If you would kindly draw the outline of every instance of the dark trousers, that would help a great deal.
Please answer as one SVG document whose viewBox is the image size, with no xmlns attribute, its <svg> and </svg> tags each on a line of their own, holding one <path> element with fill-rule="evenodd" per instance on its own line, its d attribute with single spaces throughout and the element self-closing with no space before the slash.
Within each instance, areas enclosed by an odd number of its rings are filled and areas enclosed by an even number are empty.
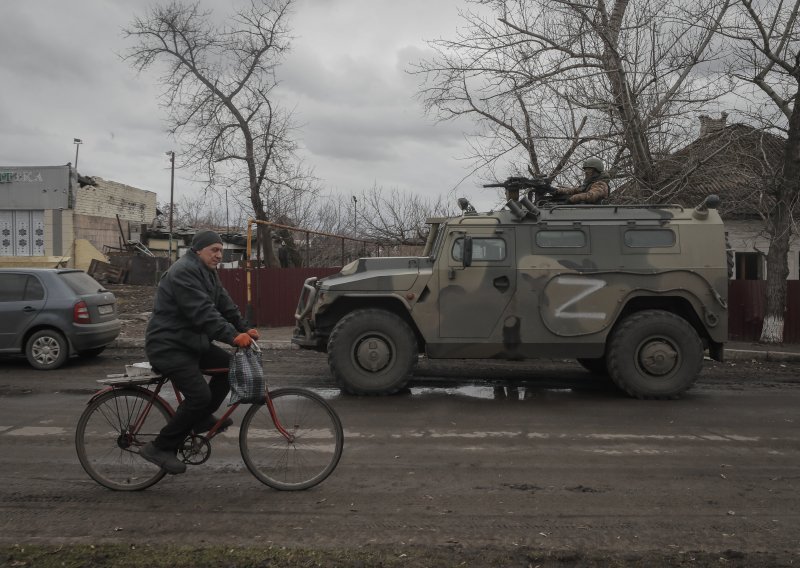
<svg viewBox="0 0 800 568">
<path fill-rule="evenodd" d="M 173 353 L 168 361 L 150 360 L 152 366 L 171 379 L 174 385 L 184 397 L 175 414 L 154 441 L 154 445 L 160 449 L 172 451 L 177 450 L 195 425 L 200 423 L 218 409 L 229 392 L 228 374 L 215 375 L 207 383 L 200 369 L 228 368 L 230 360 L 228 353 L 213 344 L 198 360 L 186 360 L 177 367 Z"/>
</svg>

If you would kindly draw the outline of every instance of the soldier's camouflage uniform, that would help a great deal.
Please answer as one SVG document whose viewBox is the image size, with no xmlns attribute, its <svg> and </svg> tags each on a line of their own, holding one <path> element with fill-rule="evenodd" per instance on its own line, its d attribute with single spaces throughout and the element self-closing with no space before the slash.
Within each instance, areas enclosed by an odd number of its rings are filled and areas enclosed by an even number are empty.
<svg viewBox="0 0 800 568">
<path fill-rule="evenodd" d="M 569 196 L 568 202 L 574 204 L 581 203 L 585 203 L 589 204 L 598 203 L 607 197 L 609 193 L 608 177 L 604 174 L 600 174 L 578 186 L 572 187 L 561 187 L 557 189 L 556 194 Z"/>
</svg>

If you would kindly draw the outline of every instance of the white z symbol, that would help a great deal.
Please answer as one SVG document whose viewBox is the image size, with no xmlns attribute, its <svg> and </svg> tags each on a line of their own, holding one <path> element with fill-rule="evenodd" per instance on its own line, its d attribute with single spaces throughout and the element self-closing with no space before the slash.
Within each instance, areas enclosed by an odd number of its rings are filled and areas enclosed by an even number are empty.
<svg viewBox="0 0 800 568">
<path fill-rule="evenodd" d="M 606 314 L 602 312 L 565 312 L 565 310 L 596 291 L 601 289 L 606 285 L 606 281 L 585 278 L 559 277 L 556 282 L 568 286 L 579 286 L 585 288 L 581 292 L 571 299 L 566 302 L 555 310 L 555 317 L 559 318 L 580 319 L 605 319 Z"/>
</svg>

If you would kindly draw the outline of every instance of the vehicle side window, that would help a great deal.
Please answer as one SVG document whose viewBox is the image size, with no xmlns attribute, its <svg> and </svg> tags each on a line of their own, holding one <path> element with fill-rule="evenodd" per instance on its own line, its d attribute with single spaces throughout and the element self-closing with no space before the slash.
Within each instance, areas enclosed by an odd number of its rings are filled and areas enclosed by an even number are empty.
<svg viewBox="0 0 800 568">
<path fill-rule="evenodd" d="M 501 238 L 492 238 L 472 238 L 473 248 L 473 252 L 472 261 L 501 261 L 506 259 L 506 242 Z M 463 258 L 463 238 L 459 238 L 455 240 L 452 249 L 452 259 L 460 263 Z"/>
<path fill-rule="evenodd" d="M 631 229 L 624 232 L 624 242 L 626 246 L 634 248 L 651 248 L 670 247 L 674 246 L 676 241 L 675 234 L 671 229 L 653 229 L 643 230 Z"/>
<path fill-rule="evenodd" d="M 536 243 L 538 247 L 545 248 L 581 248 L 586 246 L 586 236 L 583 231 L 573 230 L 541 230 L 536 233 Z"/>
<path fill-rule="evenodd" d="M 34 276 L 28 276 L 27 284 L 25 289 L 24 300 L 29 301 L 44 299 L 44 289 L 38 278 Z"/>
<path fill-rule="evenodd" d="M 0 302 L 5 302 L 22 301 L 25 297 L 25 292 L 28 275 L 22 274 L 0 274 Z"/>
</svg>

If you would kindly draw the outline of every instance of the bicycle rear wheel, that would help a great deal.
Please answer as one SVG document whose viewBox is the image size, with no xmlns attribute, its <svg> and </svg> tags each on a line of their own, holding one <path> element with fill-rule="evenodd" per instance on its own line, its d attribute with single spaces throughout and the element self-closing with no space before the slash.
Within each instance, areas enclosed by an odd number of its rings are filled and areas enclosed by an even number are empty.
<svg viewBox="0 0 800 568">
<path fill-rule="evenodd" d="M 170 413 L 157 399 L 151 406 L 148 393 L 126 389 L 115 389 L 99 396 L 90 403 L 81 416 L 77 425 L 75 442 L 80 463 L 88 474 L 100 484 L 112 490 L 127 491 L 137 491 L 152 486 L 165 476 L 166 471 L 137 455 L 140 448 L 154 439 L 169 420 Z M 140 419 L 142 423 L 136 433 L 130 432 Z"/>
<path fill-rule="evenodd" d="M 303 490 L 314 486 L 326 479 L 336 467 L 342 454 L 344 436 L 340 419 L 331 406 L 321 397 L 315 393 L 298 388 L 285 388 L 269 393 L 279 422 L 293 439 L 289 440 L 275 427 L 267 405 L 252 405 L 244 417 L 240 431 L 239 443 L 243 459 L 250 472 L 263 483 L 278 490 Z"/>
</svg>

